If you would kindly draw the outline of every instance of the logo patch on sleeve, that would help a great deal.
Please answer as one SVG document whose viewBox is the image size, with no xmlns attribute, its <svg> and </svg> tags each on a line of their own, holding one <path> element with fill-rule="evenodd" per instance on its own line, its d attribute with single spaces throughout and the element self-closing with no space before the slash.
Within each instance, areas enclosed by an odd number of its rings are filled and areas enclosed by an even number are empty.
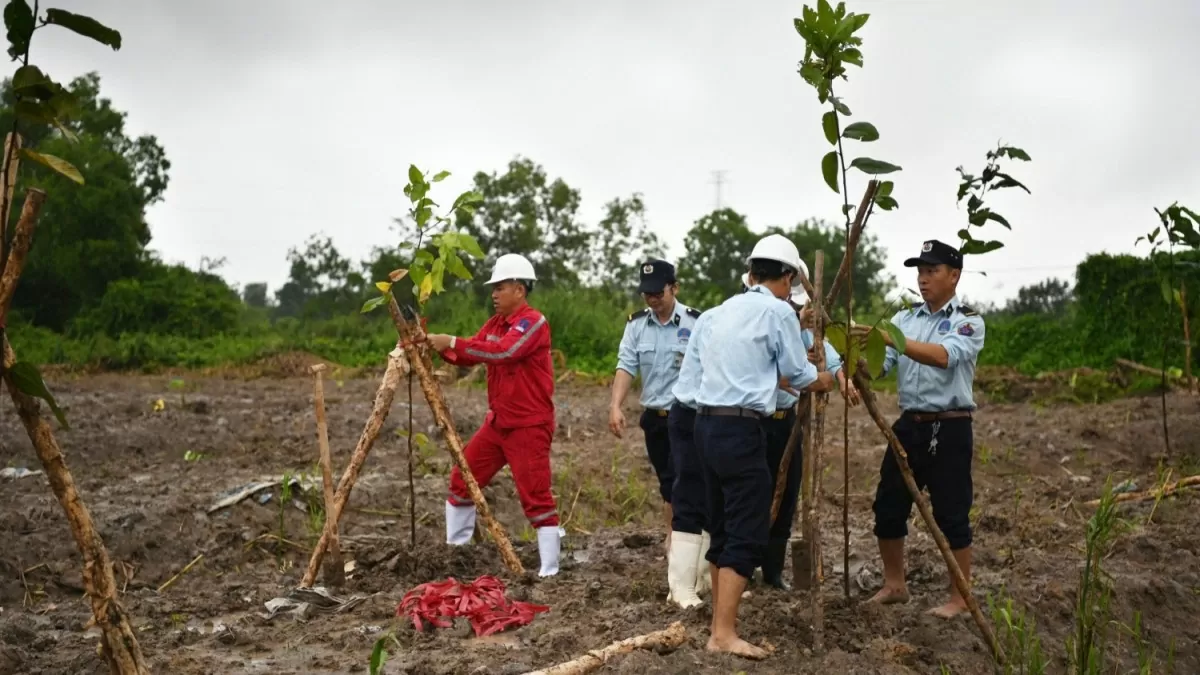
<svg viewBox="0 0 1200 675">
<path fill-rule="evenodd" d="M 939 334 L 945 334 L 949 332 L 951 328 L 951 323 L 948 319 L 944 319 L 937 325 L 937 330 Z"/>
<path fill-rule="evenodd" d="M 973 335 L 975 331 L 973 327 L 968 323 L 963 323 L 957 330 L 958 334 L 969 337 Z"/>
<path fill-rule="evenodd" d="M 531 324 L 530 319 L 521 319 L 514 327 L 514 329 L 521 333 L 525 333 L 529 328 Z"/>
</svg>

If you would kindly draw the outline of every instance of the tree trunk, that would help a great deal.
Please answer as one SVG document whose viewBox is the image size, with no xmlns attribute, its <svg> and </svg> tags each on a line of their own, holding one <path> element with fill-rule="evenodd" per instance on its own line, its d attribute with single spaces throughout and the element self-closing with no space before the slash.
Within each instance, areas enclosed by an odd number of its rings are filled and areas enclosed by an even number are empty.
<svg viewBox="0 0 1200 675">
<path fill-rule="evenodd" d="M 843 284 L 851 273 L 854 252 L 862 233 L 865 228 L 869 211 L 879 186 L 879 180 L 870 180 L 865 189 L 854 219 L 846 246 L 846 251 L 829 291 L 823 300 L 825 308 L 833 307 Z"/>
<path fill-rule="evenodd" d="M 309 368 L 314 377 L 314 402 L 319 451 L 319 462 L 322 470 L 323 500 L 325 514 L 327 519 L 334 502 L 335 489 L 332 478 L 332 463 L 328 435 L 326 413 L 323 390 L 323 372 L 327 367 L 323 364 L 317 364 Z M 333 523 L 327 557 L 324 562 L 323 571 L 323 578 L 326 584 L 332 587 L 342 587 L 345 582 L 345 572 L 343 558 L 340 548 L 337 523 Z"/>
<path fill-rule="evenodd" d="M 1188 388 L 1193 393 L 1197 393 L 1197 386 L 1192 374 L 1192 345 L 1190 335 L 1190 330 L 1186 290 L 1186 284 L 1181 281 L 1180 298 L 1180 305 L 1183 321 L 1183 327 L 1185 343 L 1185 375 Z"/>
<path fill-rule="evenodd" d="M 810 474 L 808 481 L 811 500 L 805 502 L 806 516 L 806 536 L 809 542 L 811 563 L 810 578 L 810 604 L 813 638 L 813 652 L 820 654 L 823 650 L 823 600 L 821 594 L 823 576 L 820 517 L 822 454 L 824 442 L 824 430 L 825 412 L 828 399 L 828 393 L 817 393 L 814 399 L 812 445 L 805 447 L 805 465 Z M 817 250 L 814 268 L 815 283 L 812 303 L 815 309 L 814 313 L 813 344 L 818 372 L 824 372 L 826 367 L 824 344 L 825 326 L 822 293 L 822 283 L 824 267 L 824 253 Z"/>
<path fill-rule="evenodd" d="M 458 434 L 439 383 L 433 376 L 432 360 L 427 350 L 418 348 L 419 329 L 406 320 L 393 296 L 389 298 L 389 310 L 403 346 L 407 352 L 422 389 L 436 422 L 443 432 L 449 450 L 459 469 L 480 517 L 495 543 L 505 564 L 513 574 L 524 575 L 525 571 L 504 529 L 495 518 L 463 454 L 463 443 Z"/>
<path fill-rule="evenodd" d="M 336 537 L 337 528 L 351 491 L 365 461 L 390 411 L 400 377 L 408 371 L 409 366 L 403 352 L 399 346 L 388 354 L 387 368 L 377 392 L 373 408 L 355 449 L 338 485 L 333 501 L 332 507 L 328 507 L 322 535 L 313 552 L 300 586 L 308 589 L 314 583 L 326 549 Z"/>
<path fill-rule="evenodd" d="M 970 612 L 997 662 L 1003 664 L 1005 660 L 1005 655 L 990 626 L 982 614 L 979 607 L 944 535 L 934 520 L 928 500 L 922 493 L 918 487 L 909 464 L 906 451 L 880 412 L 874 392 L 870 387 L 870 382 L 860 371 L 855 373 L 854 378 L 868 412 L 886 438 L 899 466 L 904 481 L 917 506 L 921 516 L 934 539 L 948 568 L 952 581 L 968 605 Z"/>
<path fill-rule="evenodd" d="M 686 631 L 682 623 L 677 621 L 664 630 L 618 641 L 602 649 L 593 651 L 576 659 L 547 668 L 529 672 L 525 675 L 582 675 L 597 670 L 606 664 L 612 657 L 639 649 L 673 649 L 679 647 L 686 639 Z"/>
</svg>

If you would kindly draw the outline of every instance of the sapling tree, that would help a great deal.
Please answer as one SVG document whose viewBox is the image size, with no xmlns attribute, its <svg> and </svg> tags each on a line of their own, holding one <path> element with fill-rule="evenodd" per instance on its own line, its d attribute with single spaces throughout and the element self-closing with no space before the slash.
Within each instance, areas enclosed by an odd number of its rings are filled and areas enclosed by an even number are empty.
<svg viewBox="0 0 1200 675">
<path fill-rule="evenodd" d="M 10 0 L 3 9 L 10 59 L 19 63 L 11 79 L 15 104 L 12 126 L 7 134 L 0 172 L 0 291 L 0 371 L 21 420 L 45 470 L 55 496 L 64 509 L 78 547 L 84 559 L 83 580 L 95 623 L 101 633 L 98 652 L 113 673 L 143 675 L 148 670 L 134 631 L 117 594 L 111 561 L 88 511 L 81 500 L 50 425 L 42 417 L 38 399 L 45 400 L 63 428 L 67 428 L 67 418 L 47 388 L 38 369 L 31 363 L 19 361 L 2 328 L 30 248 L 40 208 L 48 195 L 41 189 L 28 188 L 18 221 L 10 234 L 9 217 L 21 158 L 40 164 L 82 185 L 84 178 L 78 169 L 64 159 L 21 146 L 21 131 L 28 125 L 52 125 L 56 130 L 51 132 L 75 140 L 64 122 L 71 110 L 71 95 L 30 60 L 30 48 L 35 32 L 55 25 L 119 50 L 121 43 L 120 33 L 87 16 L 51 8 L 41 14 L 36 0 L 32 7 L 24 0 Z"/>
<path fill-rule="evenodd" d="M 1023 149 L 999 144 L 997 148 L 987 152 L 987 163 L 978 176 L 966 173 L 961 165 L 956 168 L 961 178 L 957 196 L 958 204 L 967 197 L 967 213 L 968 225 L 957 232 L 960 239 L 960 251 L 964 256 L 985 254 L 1003 247 L 1003 242 L 996 240 L 984 240 L 973 238 L 971 227 L 981 228 L 989 222 L 994 222 L 1010 230 L 1011 226 L 1007 219 L 984 204 L 983 198 L 990 191 L 1008 188 L 1020 188 L 1029 193 L 1029 189 L 1010 175 L 1000 170 L 999 161 L 1005 158 L 1029 162 L 1031 158 Z"/>
</svg>

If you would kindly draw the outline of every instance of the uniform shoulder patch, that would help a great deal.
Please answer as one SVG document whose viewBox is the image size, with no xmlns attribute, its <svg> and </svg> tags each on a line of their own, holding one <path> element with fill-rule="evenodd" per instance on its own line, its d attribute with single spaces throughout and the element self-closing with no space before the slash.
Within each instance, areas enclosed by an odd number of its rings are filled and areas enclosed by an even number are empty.
<svg viewBox="0 0 1200 675">
<path fill-rule="evenodd" d="M 686 309 L 686 314 L 692 318 L 698 318 L 702 313 L 700 310 L 690 307 Z"/>
<path fill-rule="evenodd" d="M 979 316 L 978 311 L 973 308 L 969 306 L 964 304 L 959 306 L 959 311 L 965 316 Z"/>
<path fill-rule="evenodd" d="M 651 310 L 647 307 L 637 312 L 631 313 L 628 317 L 628 322 L 631 322 L 639 318 L 643 318 L 649 314 Z"/>
</svg>

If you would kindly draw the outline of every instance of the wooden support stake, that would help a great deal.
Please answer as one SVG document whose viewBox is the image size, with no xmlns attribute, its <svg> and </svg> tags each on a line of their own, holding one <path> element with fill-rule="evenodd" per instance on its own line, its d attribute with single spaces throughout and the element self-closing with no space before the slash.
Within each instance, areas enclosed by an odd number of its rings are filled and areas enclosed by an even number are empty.
<svg viewBox="0 0 1200 675">
<path fill-rule="evenodd" d="M 315 364 L 309 368 L 314 377 L 314 402 L 319 451 L 319 462 L 322 470 L 324 510 L 327 520 L 334 501 L 334 487 L 332 477 L 332 466 L 323 389 L 323 373 L 326 369 L 325 364 Z M 333 523 L 327 557 L 324 562 L 323 571 L 323 581 L 331 587 L 342 587 L 345 583 L 345 573 L 343 557 L 340 548 L 337 523 Z"/>
<path fill-rule="evenodd" d="M 496 545 L 505 564 L 513 574 L 524 575 L 525 571 L 504 529 L 495 518 L 465 458 L 462 441 L 457 431 L 440 385 L 434 377 L 431 357 L 426 349 L 418 347 L 419 329 L 405 318 L 394 297 L 389 297 L 389 309 L 396 329 L 407 352 L 422 389 L 436 422 L 443 432 L 449 450 L 459 469 L 480 517 Z M 394 271 L 393 279 L 398 275 Z"/>
<path fill-rule="evenodd" d="M 8 165 L 6 185 L 4 200 L 3 224 L 0 228 L 0 266 L 6 258 L 5 244 L 7 236 L 16 182 L 18 174 L 21 143 L 21 137 L 17 134 L 10 132 L 6 135 L 4 149 L 4 156 L 9 157 L 11 152 L 11 159 Z M 0 158 L 0 163 L 4 162 Z M 15 147 L 13 144 L 15 138 Z"/>
<path fill-rule="evenodd" d="M 804 424 L 809 409 L 810 399 L 808 395 L 792 391 L 798 398 L 795 408 L 797 415 L 779 466 L 771 506 L 771 524 L 777 520 L 786 484 L 786 479 L 794 453 L 804 434 Z"/>
<path fill-rule="evenodd" d="M 312 554 L 300 587 L 309 589 L 315 581 L 325 552 L 334 537 L 350 493 L 365 461 L 390 411 L 397 387 L 402 376 L 408 372 L 409 365 L 402 350 L 398 347 L 388 354 L 387 368 L 377 392 L 372 412 L 368 419 L 347 467 L 343 473 L 334 496 L 332 507 L 327 509 L 323 533 Z"/>
<path fill-rule="evenodd" d="M 891 450 L 895 456 L 904 481 L 917 506 L 921 516 L 937 545 L 948 568 L 952 581 L 966 602 L 973 618 L 998 663 L 1004 664 L 1006 657 L 991 628 L 980 609 L 944 535 L 936 524 L 928 500 L 918 487 L 908 461 L 907 452 L 881 413 L 869 380 L 864 377 L 862 370 L 858 370 L 853 376 L 868 412 L 888 441 Z"/>
<path fill-rule="evenodd" d="M 686 631 L 682 623 L 677 621 L 670 625 L 667 629 L 619 641 L 599 650 L 592 651 L 576 659 L 547 668 L 528 672 L 524 675 L 582 675 L 597 670 L 606 664 L 612 657 L 639 649 L 676 649 L 686 640 Z"/>
<path fill-rule="evenodd" d="M 829 393 L 822 392 L 815 395 L 813 402 L 812 444 L 804 448 L 805 465 L 811 474 L 808 481 L 811 501 L 805 501 L 806 516 L 806 536 L 809 542 L 811 563 L 810 578 L 810 608 L 813 637 L 812 651 L 819 654 L 823 651 L 823 630 L 824 626 L 823 603 L 821 592 L 823 576 L 820 515 L 822 459 L 825 413 Z M 815 278 L 813 304 L 815 308 L 814 317 L 825 316 L 821 291 L 824 267 L 824 252 L 817 250 L 814 268 Z M 818 318 L 814 321 L 813 334 L 814 352 L 817 360 L 816 365 L 818 372 L 824 372 L 826 368 L 824 345 L 825 325 L 823 318 Z"/>
<path fill-rule="evenodd" d="M 1185 368 L 1184 373 L 1189 391 L 1194 394 L 1197 393 L 1196 382 L 1192 375 L 1192 349 L 1186 290 L 1186 284 L 1181 281 L 1180 294 L 1180 305 L 1183 321 L 1183 327 L 1185 343 Z"/>
<path fill-rule="evenodd" d="M 10 375 L 10 369 L 17 361 L 16 355 L 0 328 L 0 347 L 2 351 L 3 379 L 23 425 L 33 445 L 56 497 L 64 510 L 78 548 L 84 560 L 82 582 L 91 607 L 94 624 L 101 630 L 100 653 L 112 673 L 119 675 L 148 675 L 149 671 L 129 618 L 119 599 L 111 561 L 87 508 L 83 503 L 49 424 L 42 418 L 38 400 L 21 391 Z M 27 192 L 0 283 L 0 327 L 4 324 L 29 248 L 40 209 L 46 198 L 44 191 L 32 187 Z"/>
<path fill-rule="evenodd" d="M 867 217 L 879 186 L 879 180 L 872 180 L 868 183 L 855 215 L 848 240 L 846 244 L 846 253 L 843 257 L 837 273 L 827 295 L 824 299 L 824 307 L 828 308 L 833 306 L 844 282 L 851 273 L 853 256 L 866 225 Z"/>
</svg>

